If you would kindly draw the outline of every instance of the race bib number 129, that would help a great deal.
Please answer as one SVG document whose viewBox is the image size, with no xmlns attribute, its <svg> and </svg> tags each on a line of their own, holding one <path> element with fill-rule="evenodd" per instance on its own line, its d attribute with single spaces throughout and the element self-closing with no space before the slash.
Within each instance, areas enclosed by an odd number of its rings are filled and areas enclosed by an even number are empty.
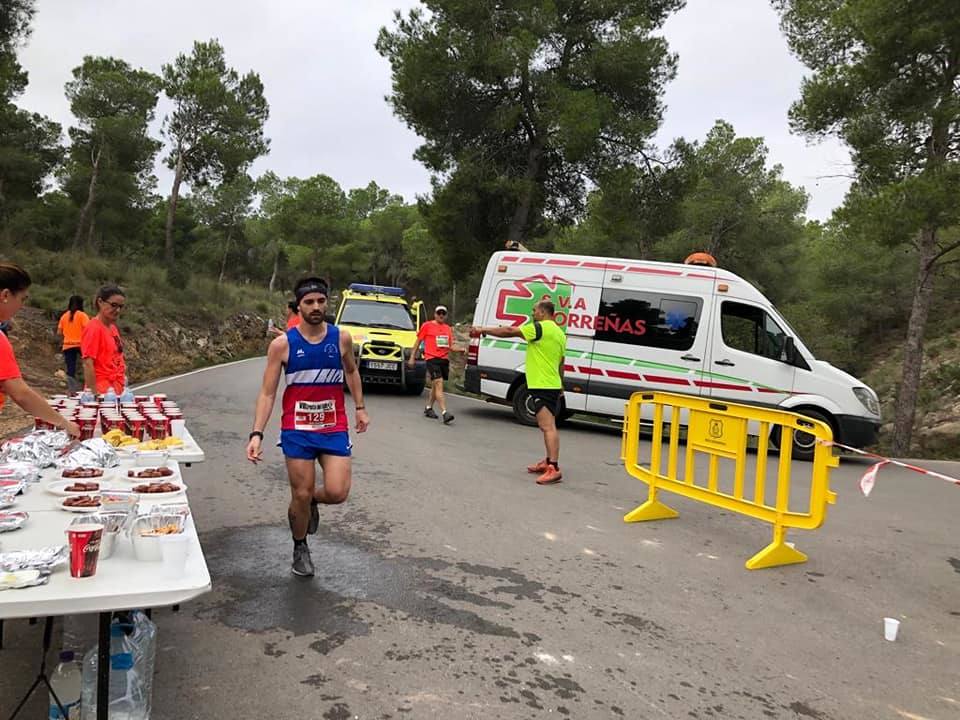
<svg viewBox="0 0 960 720">
<path fill-rule="evenodd" d="M 295 406 L 294 413 L 294 429 L 304 431 L 318 431 L 334 427 L 337 422 L 336 409 L 334 400 L 327 400 L 318 402 L 298 401 Z"/>
</svg>

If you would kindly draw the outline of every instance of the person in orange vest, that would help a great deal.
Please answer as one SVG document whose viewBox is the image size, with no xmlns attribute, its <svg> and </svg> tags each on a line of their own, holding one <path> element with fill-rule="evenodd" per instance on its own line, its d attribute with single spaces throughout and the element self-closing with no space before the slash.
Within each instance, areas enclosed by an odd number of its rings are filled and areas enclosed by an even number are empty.
<svg viewBox="0 0 960 720">
<path fill-rule="evenodd" d="M 710 253 L 699 251 L 686 256 L 683 264 L 704 266 L 717 267 L 717 261 Z"/>
<path fill-rule="evenodd" d="M 83 332 L 91 318 L 84 312 L 84 304 L 83 297 L 78 295 L 72 295 L 68 302 L 68 308 L 60 317 L 57 330 L 58 335 L 63 337 L 62 351 L 66 368 L 68 392 L 72 394 L 81 389 L 77 376 L 77 368 L 80 357 L 80 351 Z"/>
</svg>

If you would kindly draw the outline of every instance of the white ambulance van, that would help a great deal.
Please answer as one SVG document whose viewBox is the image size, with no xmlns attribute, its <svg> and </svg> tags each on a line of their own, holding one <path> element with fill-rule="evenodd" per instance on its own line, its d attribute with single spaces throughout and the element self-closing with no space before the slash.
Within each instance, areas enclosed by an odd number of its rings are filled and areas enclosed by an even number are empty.
<svg viewBox="0 0 960 720">
<path fill-rule="evenodd" d="M 712 267 L 597 257 L 525 252 L 498 252 L 488 262 L 473 318 L 476 325 L 521 325 L 529 321 L 534 303 L 546 297 L 555 302 L 558 322 L 568 333 L 564 380 L 565 414 L 582 413 L 622 419 L 625 401 L 637 390 L 664 391 L 786 409 L 830 424 L 836 441 L 859 448 L 873 444 L 880 424 L 879 403 L 874 391 L 852 376 L 816 358 L 762 293 L 734 273 Z M 524 340 L 471 337 L 464 386 L 467 391 L 511 405 L 520 422 L 535 424 L 524 375 Z M 813 456 L 813 436 L 794 432 L 794 456 L 805 460 Z"/>
</svg>

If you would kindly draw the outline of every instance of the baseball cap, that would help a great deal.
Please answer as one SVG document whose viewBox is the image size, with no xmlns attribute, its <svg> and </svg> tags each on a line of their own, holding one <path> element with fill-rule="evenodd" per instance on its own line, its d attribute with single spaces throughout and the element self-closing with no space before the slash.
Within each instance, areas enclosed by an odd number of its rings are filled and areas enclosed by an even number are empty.
<svg viewBox="0 0 960 720">
<path fill-rule="evenodd" d="M 438 305 L 435 309 L 435 313 L 438 312 L 442 311 L 444 312 L 448 312 L 447 306 L 443 305 Z"/>
</svg>

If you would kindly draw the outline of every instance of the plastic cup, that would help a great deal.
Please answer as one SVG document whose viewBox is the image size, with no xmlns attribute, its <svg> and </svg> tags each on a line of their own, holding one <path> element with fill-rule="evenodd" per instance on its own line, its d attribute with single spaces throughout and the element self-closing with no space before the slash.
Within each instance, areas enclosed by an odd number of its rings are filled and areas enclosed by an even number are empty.
<svg viewBox="0 0 960 720">
<path fill-rule="evenodd" d="M 90 523 L 91 524 L 70 525 L 66 531 L 68 538 L 70 553 L 70 573 L 73 578 L 93 577 L 96 573 L 103 530 L 103 524 Z"/>
<path fill-rule="evenodd" d="M 183 533 L 179 533 L 159 537 L 162 560 L 162 568 L 164 575 L 170 578 L 176 578 L 184 576 L 189 550 L 189 537 Z"/>
<path fill-rule="evenodd" d="M 895 641 L 897 636 L 900 623 L 900 621 L 894 618 L 886 617 L 884 619 L 884 636 L 887 641 Z"/>
<path fill-rule="evenodd" d="M 182 439 L 184 435 L 185 425 L 185 421 L 182 419 L 175 419 L 170 421 L 171 429 L 171 433 L 174 438 L 178 438 Z"/>
</svg>

